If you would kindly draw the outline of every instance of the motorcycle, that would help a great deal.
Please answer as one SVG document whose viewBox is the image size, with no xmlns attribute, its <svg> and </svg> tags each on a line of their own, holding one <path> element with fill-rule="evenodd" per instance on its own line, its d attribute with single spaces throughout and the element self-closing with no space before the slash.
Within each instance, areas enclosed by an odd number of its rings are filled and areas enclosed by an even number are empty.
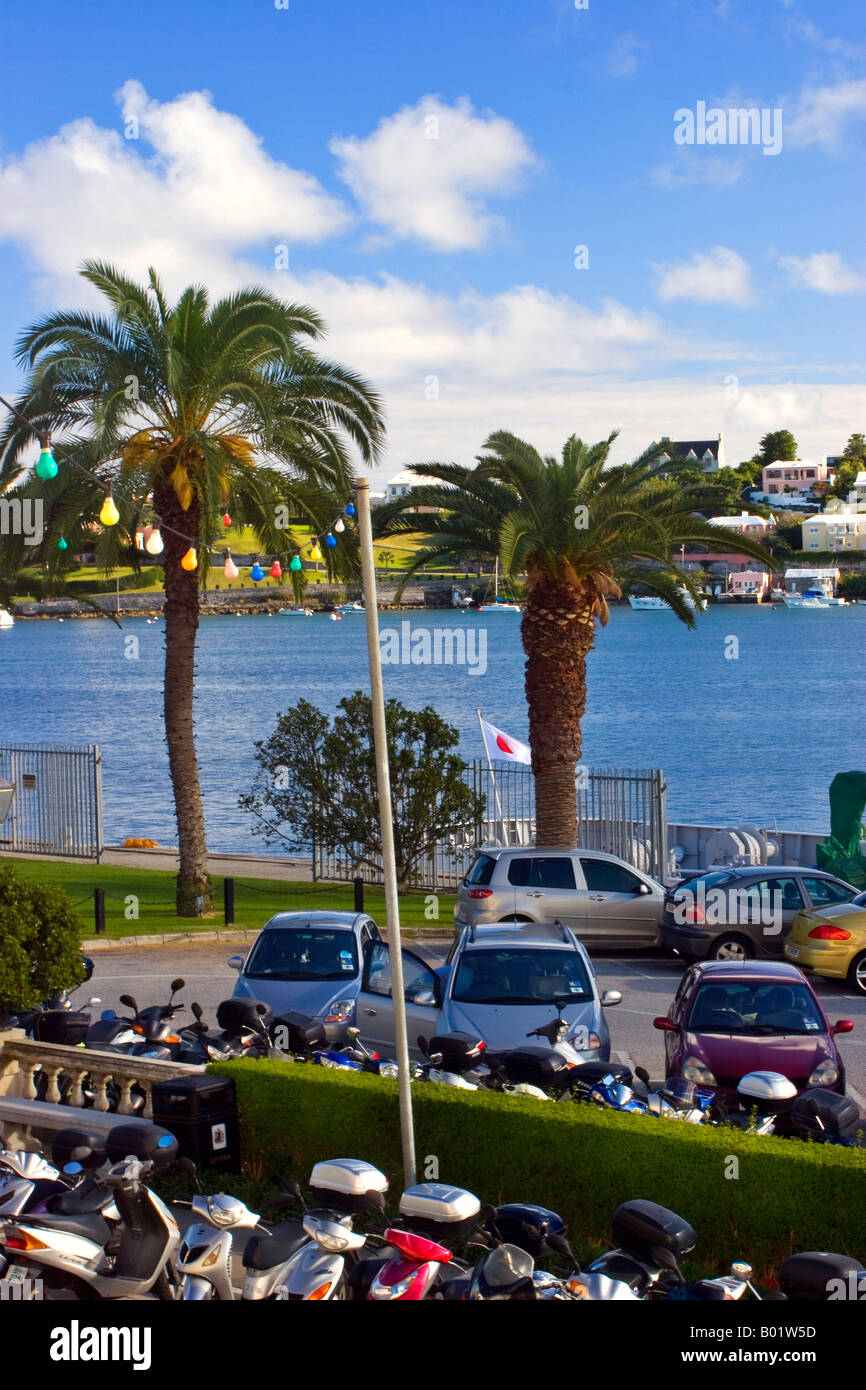
<svg viewBox="0 0 866 1390">
<path fill-rule="evenodd" d="M 374 1301 L 419 1301 L 430 1297 L 444 1298 L 449 1283 L 464 1279 L 466 1272 L 465 1267 L 454 1261 L 450 1245 L 467 1234 L 478 1224 L 482 1209 L 479 1199 L 471 1192 L 444 1183 L 422 1183 L 406 1189 L 400 1198 L 399 1209 L 406 1227 L 389 1227 L 384 1234 L 384 1241 L 396 1253 L 357 1265 L 351 1279 L 353 1297 Z M 448 1240 L 448 1247 L 440 1242 Z"/>
<path fill-rule="evenodd" d="M 388 1181 L 384 1174 L 368 1163 L 352 1159 L 338 1159 L 315 1164 L 310 1179 L 312 1194 L 323 1206 L 312 1210 L 304 1209 L 300 1236 L 269 1235 L 254 1236 L 248 1243 L 243 1256 L 245 1275 L 242 1298 L 246 1300 L 275 1299 L 281 1301 L 338 1301 L 348 1297 L 349 1279 L 369 1241 L 367 1236 L 353 1228 L 353 1214 L 384 1210 Z M 296 1183 L 289 1188 L 297 1200 L 303 1201 Z"/>
<path fill-rule="evenodd" d="M 177 1152 L 174 1136 L 131 1126 L 119 1126 L 107 1136 L 106 1151 L 108 1160 L 95 1177 L 97 1188 L 114 1196 L 120 1221 L 112 1227 L 99 1209 L 52 1214 L 43 1213 L 6 1218 L 0 1222 L 0 1247 L 10 1262 L 9 1277 L 21 1281 L 35 1272 L 47 1287 L 65 1289 L 102 1299 L 153 1297 L 169 1300 L 175 1298 L 176 1280 L 173 1261 L 180 1244 L 180 1233 L 171 1211 L 143 1181 L 155 1167 L 155 1159 Z M 135 1156 L 135 1150 L 155 1156 Z"/>
</svg>

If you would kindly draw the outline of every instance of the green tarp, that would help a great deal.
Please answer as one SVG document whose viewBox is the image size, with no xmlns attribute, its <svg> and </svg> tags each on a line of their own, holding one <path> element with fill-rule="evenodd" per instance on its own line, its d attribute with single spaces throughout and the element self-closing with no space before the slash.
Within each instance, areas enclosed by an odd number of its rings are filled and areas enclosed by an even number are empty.
<svg viewBox="0 0 866 1390">
<path fill-rule="evenodd" d="M 866 771 L 852 771 L 837 774 L 832 781 L 829 792 L 831 811 L 831 835 L 816 847 L 816 859 L 819 867 L 838 876 L 861 890 L 866 889 L 866 858 L 860 852 L 860 842 L 864 834 L 862 820 L 866 799 Z"/>
</svg>

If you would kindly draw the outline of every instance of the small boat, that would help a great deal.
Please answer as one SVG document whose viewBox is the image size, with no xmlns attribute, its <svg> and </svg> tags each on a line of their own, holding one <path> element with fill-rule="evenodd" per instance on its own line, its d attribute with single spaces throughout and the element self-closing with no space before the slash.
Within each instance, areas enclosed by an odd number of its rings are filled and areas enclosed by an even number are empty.
<svg viewBox="0 0 866 1390">
<path fill-rule="evenodd" d="M 492 603 L 478 604 L 478 611 L 485 612 L 511 612 L 522 613 L 522 607 L 517 603 L 500 598 L 498 594 L 499 570 L 499 562 L 497 557 L 495 565 L 494 599 Z"/>
<path fill-rule="evenodd" d="M 0 628 L 11 628 L 14 624 L 14 619 L 11 613 L 4 608 L 0 608 Z"/>
<path fill-rule="evenodd" d="M 350 603 L 342 604 L 335 607 L 334 611 L 339 617 L 343 617 L 347 615 L 359 613 L 363 614 L 365 611 L 364 605 L 356 601 Z"/>
<path fill-rule="evenodd" d="M 785 592 L 782 596 L 782 602 L 786 607 L 795 608 L 820 609 L 833 607 L 848 606 L 845 599 L 833 597 L 821 586 L 811 586 L 801 593 L 795 591 Z"/>
<path fill-rule="evenodd" d="M 283 608 L 278 611 L 280 616 L 306 617 L 313 616 L 313 610 L 308 608 Z"/>
<path fill-rule="evenodd" d="M 668 603 L 658 595 L 644 595 L 640 596 L 630 595 L 628 601 L 631 608 L 637 611 L 671 611 Z M 706 607 L 706 599 L 702 596 L 697 602 L 687 590 L 682 589 L 680 593 L 687 607 L 695 611 L 703 611 Z"/>
</svg>

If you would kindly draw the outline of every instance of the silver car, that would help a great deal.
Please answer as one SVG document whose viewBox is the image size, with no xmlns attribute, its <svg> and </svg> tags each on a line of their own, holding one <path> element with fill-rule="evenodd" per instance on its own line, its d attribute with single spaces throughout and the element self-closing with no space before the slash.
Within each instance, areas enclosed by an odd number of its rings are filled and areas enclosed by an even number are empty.
<svg viewBox="0 0 866 1390">
<path fill-rule="evenodd" d="M 611 946 L 642 947 L 657 945 L 666 891 L 657 881 L 615 856 L 597 850 L 493 847 L 480 850 L 459 888 L 454 913 L 456 928 L 501 921 L 530 923 L 561 921 L 574 931 L 589 949 Z"/>
<path fill-rule="evenodd" d="M 375 921 L 365 913 L 316 910 L 278 913 L 265 924 L 246 957 L 235 955 L 227 963 L 240 973 L 232 997 L 258 999 L 269 1005 L 275 1015 L 294 1010 L 322 1020 L 328 1040 L 341 1043 L 354 1017 L 355 999 L 360 981 L 360 967 L 365 943 L 380 939 Z"/>
<path fill-rule="evenodd" d="M 403 950 L 404 994 L 410 1055 L 421 1061 L 425 1055 L 418 1038 L 459 1031 L 475 1034 L 494 1052 L 526 1045 L 528 1033 L 556 1018 L 558 1006 L 568 1027 L 568 1038 L 584 1060 L 610 1061 L 610 1037 L 603 1009 L 621 1002 L 619 991 L 607 991 L 600 997 L 592 964 L 573 932 L 561 924 L 519 927 L 511 923 L 464 928 L 443 965 L 437 967 L 412 951 Z M 361 988 L 357 996 L 356 1019 L 364 1045 L 385 1055 L 392 1055 L 396 1041 L 389 945 L 377 940 L 366 945 Z"/>
</svg>

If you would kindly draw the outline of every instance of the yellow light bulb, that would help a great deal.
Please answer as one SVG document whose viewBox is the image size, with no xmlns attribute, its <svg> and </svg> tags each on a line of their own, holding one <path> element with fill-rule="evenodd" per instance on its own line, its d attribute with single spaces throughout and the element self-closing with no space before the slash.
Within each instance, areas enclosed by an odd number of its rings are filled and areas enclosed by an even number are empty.
<svg viewBox="0 0 866 1390">
<path fill-rule="evenodd" d="M 119 512 L 110 493 L 106 495 L 99 516 L 99 520 L 105 526 L 114 526 L 119 520 Z"/>
<path fill-rule="evenodd" d="M 311 549 L 310 554 L 310 558 L 314 561 L 320 561 L 322 558 L 322 554 L 318 544 L 314 544 Z"/>
<path fill-rule="evenodd" d="M 181 565 L 183 569 L 189 572 L 194 571 L 197 566 L 197 554 L 195 549 L 190 547 L 181 560 Z"/>
</svg>

